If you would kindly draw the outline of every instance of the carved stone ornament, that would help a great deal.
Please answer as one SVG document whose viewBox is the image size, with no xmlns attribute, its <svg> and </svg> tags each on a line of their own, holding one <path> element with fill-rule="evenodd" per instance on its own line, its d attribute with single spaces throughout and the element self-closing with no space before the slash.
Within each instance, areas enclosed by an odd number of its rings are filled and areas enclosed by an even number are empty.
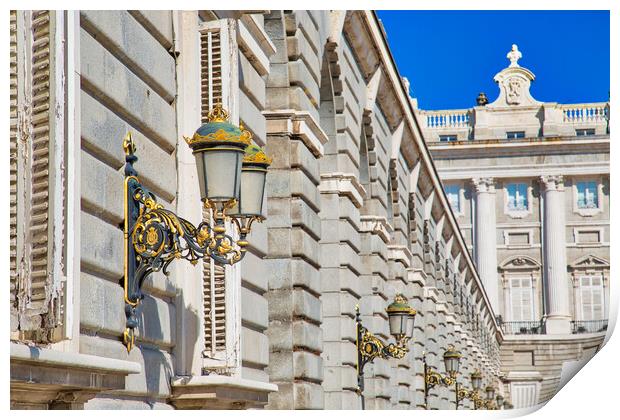
<svg viewBox="0 0 620 420">
<path fill-rule="evenodd" d="M 473 178 L 472 183 L 477 193 L 482 193 L 486 192 L 491 193 L 495 192 L 495 182 L 493 178 L 489 177 L 485 177 L 483 178 Z"/>
<path fill-rule="evenodd" d="M 543 186 L 545 190 L 552 191 L 562 191 L 564 187 L 563 182 L 563 177 L 560 175 L 548 175 L 540 177 L 540 181 Z"/>
<path fill-rule="evenodd" d="M 510 65 L 495 75 L 494 80 L 499 85 L 500 91 L 499 97 L 492 103 L 486 106 L 492 107 L 524 106 L 541 104 L 533 98 L 530 93 L 530 89 L 531 83 L 535 78 L 534 74 L 529 70 L 519 65 L 518 60 L 522 57 L 522 53 L 518 49 L 517 45 L 513 44 L 511 49 L 506 56 L 510 61 Z"/>
<path fill-rule="evenodd" d="M 510 61 L 510 66 L 508 67 L 520 67 L 518 63 L 518 61 L 522 56 L 521 52 L 518 50 L 518 46 L 516 44 L 512 44 L 511 50 L 508 52 L 507 57 Z"/>
</svg>

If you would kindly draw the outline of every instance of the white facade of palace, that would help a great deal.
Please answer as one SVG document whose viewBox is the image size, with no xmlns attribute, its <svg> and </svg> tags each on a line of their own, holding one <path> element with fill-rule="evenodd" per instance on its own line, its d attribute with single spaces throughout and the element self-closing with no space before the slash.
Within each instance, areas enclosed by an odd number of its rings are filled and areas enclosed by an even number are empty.
<svg viewBox="0 0 620 420">
<path fill-rule="evenodd" d="M 419 111 L 391 56 L 380 22 L 372 11 L 11 11 L 11 238 L 11 404 L 12 408 L 103 409 L 265 408 L 270 409 L 358 409 L 355 307 L 359 303 L 363 324 L 385 342 L 391 340 L 385 308 L 401 292 L 418 312 L 409 353 L 401 360 L 378 359 L 364 369 L 366 409 L 424 409 L 423 354 L 431 367 L 443 373 L 442 355 L 451 344 L 463 354 L 459 385 L 470 388 L 470 373 L 479 368 L 485 382 L 521 408 L 551 399 L 567 364 L 589 357 L 600 348 L 604 334 L 591 332 L 593 322 L 607 318 L 609 216 L 608 105 L 567 106 L 535 102 L 526 92 L 533 75 L 517 65 L 498 73 L 503 92 L 496 103 L 460 112 Z M 203 218 L 195 161 L 183 137 L 192 135 L 218 101 L 230 111 L 233 124 L 241 123 L 274 160 L 267 176 L 265 222 L 252 228 L 248 256 L 233 268 L 174 261 L 169 274 L 155 273 L 145 281 L 135 348 L 128 353 L 122 339 L 126 324 L 123 279 L 124 275 L 123 138 L 130 131 L 136 144 L 140 180 L 164 207 L 197 225 Z M 454 388 L 438 387 L 429 390 L 427 409 L 454 408 Z M 544 320 L 547 334 L 521 335 L 506 329 L 509 321 L 526 322 Z M 524 133 L 522 138 L 504 140 L 506 130 Z M 456 142 L 440 142 L 439 134 L 458 137 Z M 543 285 L 550 285 L 548 298 L 542 299 Z"/>
<path fill-rule="evenodd" d="M 477 106 L 466 110 L 417 111 L 424 134 L 454 213 L 474 259 L 495 313 L 501 317 L 500 325 L 507 337 L 505 342 L 535 340 L 571 342 L 602 334 L 607 328 L 609 308 L 609 244 L 610 240 L 609 177 L 609 103 L 562 104 L 536 101 L 529 92 L 535 75 L 517 61 L 523 56 L 514 44 L 507 56 L 511 64 L 494 76 L 500 90 L 497 99 L 490 103 L 482 92 L 477 99 Z"/>
</svg>

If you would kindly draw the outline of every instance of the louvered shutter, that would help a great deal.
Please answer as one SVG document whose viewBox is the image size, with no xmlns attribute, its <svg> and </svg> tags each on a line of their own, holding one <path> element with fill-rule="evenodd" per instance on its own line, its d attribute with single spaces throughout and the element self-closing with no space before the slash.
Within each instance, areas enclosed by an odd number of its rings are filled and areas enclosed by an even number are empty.
<svg viewBox="0 0 620 420">
<path fill-rule="evenodd" d="M 63 215 L 64 195 L 61 169 L 62 151 L 65 139 L 56 137 L 62 128 L 57 119 L 58 98 L 63 96 L 62 85 L 58 83 L 57 72 L 63 72 L 55 63 L 58 59 L 54 54 L 62 54 L 54 48 L 56 40 L 54 12 L 46 11 L 11 12 L 11 228 L 11 291 L 12 331 L 20 331 L 20 337 L 40 341 L 47 341 L 53 339 L 53 329 L 61 325 L 62 307 L 62 295 Z"/>
<path fill-rule="evenodd" d="M 235 107 L 237 103 L 232 92 L 238 91 L 237 58 L 236 38 L 234 34 L 234 25 L 229 20 L 225 19 L 211 22 L 203 23 L 200 28 L 200 51 L 201 121 L 206 123 L 209 110 L 219 103 L 230 112 L 230 121 L 235 122 L 238 112 Z M 228 353 L 230 348 L 234 348 L 234 343 L 227 343 L 227 337 L 230 337 L 230 326 L 233 321 L 228 304 L 232 291 L 227 289 L 229 281 L 226 270 L 207 259 L 203 263 L 203 298 L 204 320 L 204 346 L 203 355 L 211 360 L 207 363 L 208 367 L 228 366 L 232 360 Z M 203 219 L 212 221 L 210 211 L 203 208 Z"/>
<path fill-rule="evenodd" d="M 17 33 L 17 12 L 11 9 L 10 14 L 10 299 L 11 331 L 17 330 L 19 322 L 17 304 L 18 278 L 17 274 L 18 248 L 22 248 L 18 243 L 18 127 L 18 56 Z"/>
<path fill-rule="evenodd" d="M 603 291 L 602 276 L 581 276 L 580 281 L 581 306 L 582 316 L 582 320 L 586 321 L 599 320 L 604 319 L 603 296 Z"/>
</svg>

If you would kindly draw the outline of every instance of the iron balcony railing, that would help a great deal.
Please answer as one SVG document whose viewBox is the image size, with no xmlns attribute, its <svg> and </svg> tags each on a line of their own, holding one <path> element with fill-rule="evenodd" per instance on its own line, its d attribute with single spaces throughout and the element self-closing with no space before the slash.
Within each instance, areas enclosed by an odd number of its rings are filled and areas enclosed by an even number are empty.
<svg viewBox="0 0 620 420">
<path fill-rule="evenodd" d="M 608 322 L 607 318 L 601 320 L 575 321 L 571 321 L 571 329 L 573 334 L 591 333 L 604 332 L 607 330 Z"/>
<path fill-rule="evenodd" d="M 504 334 L 511 335 L 524 335 L 545 334 L 545 326 L 543 320 L 537 321 L 517 321 L 501 322 L 500 326 Z"/>
</svg>

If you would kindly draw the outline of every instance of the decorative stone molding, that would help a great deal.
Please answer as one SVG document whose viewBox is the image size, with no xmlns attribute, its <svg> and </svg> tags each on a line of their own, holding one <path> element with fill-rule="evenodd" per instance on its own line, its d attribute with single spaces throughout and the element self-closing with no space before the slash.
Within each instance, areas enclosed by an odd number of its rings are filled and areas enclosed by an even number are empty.
<svg viewBox="0 0 620 420">
<path fill-rule="evenodd" d="M 388 245 L 388 259 L 397 261 L 402 263 L 406 267 L 410 267 L 413 255 L 407 246 L 401 245 Z"/>
<path fill-rule="evenodd" d="M 84 403 L 91 399 L 99 392 L 125 388 L 125 377 L 130 374 L 140 373 L 141 367 L 138 363 L 127 361 L 91 355 L 67 352 L 16 343 L 10 343 L 11 406 L 15 408 L 82 408 Z"/>
<path fill-rule="evenodd" d="M 507 55 L 508 60 L 509 59 L 511 64 L 494 76 L 494 81 L 499 84 L 500 92 L 500 96 L 492 103 L 485 106 L 487 107 L 526 106 L 541 104 L 533 98 L 530 93 L 531 82 L 535 79 L 534 74 L 529 70 L 520 66 L 517 61 L 523 56 L 514 43 L 511 50 Z"/>
<path fill-rule="evenodd" d="M 360 218 L 360 225 L 359 232 L 369 232 L 378 235 L 385 243 L 389 243 L 391 239 L 393 228 L 385 217 L 372 215 L 361 215 Z"/>
<path fill-rule="evenodd" d="M 547 191 L 564 191 L 563 176 L 559 175 L 545 175 L 540 177 L 541 186 Z"/>
<path fill-rule="evenodd" d="M 266 119 L 267 123 L 267 135 L 283 134 L 299 138 L 317 158 L 323 157 L 324 152 L 323 145 L 327 143 L 328 137 L 321 127 L 314 119 L 310 113 L 306 111 L 286 110 L 267 110 L 262 112 Z"/>
<path fill-rule="evenodd" d="M 526 256 L 512 256 L 500 263 L 498 267 L 499 271 L 522 270 L 540 270 L 541 266 L 537 261 L 530 257 Z"/>
<path fill-rule="evenodd" d="M 476 193 L 495 193 L 495 183 L 494 178 L 488 177 L 483 177 L 479 178 L 473 178 L 471 181 Z"/>
<path fill-rule="evenodd" d="M 178 409 L 237 409 L 260 408 L 267 404 L 269 393 L 277 391 L 279 387 L 274 384 L 228 376 L 214 375 L 206 376 L 177 377 L 172 380 L 172 395 L 169 401 Z"/>
<path fill-rule="evenodd" d="M 321 174 L 321 182 L 318 188 L 320 193 L 334 193 L 349 197 L 357 208 L 361 208 L 363 205 L 366 192 L 363 186 L 359 182 L 354 174 L 349 174 L 338 172 Z"/>
</svg>

